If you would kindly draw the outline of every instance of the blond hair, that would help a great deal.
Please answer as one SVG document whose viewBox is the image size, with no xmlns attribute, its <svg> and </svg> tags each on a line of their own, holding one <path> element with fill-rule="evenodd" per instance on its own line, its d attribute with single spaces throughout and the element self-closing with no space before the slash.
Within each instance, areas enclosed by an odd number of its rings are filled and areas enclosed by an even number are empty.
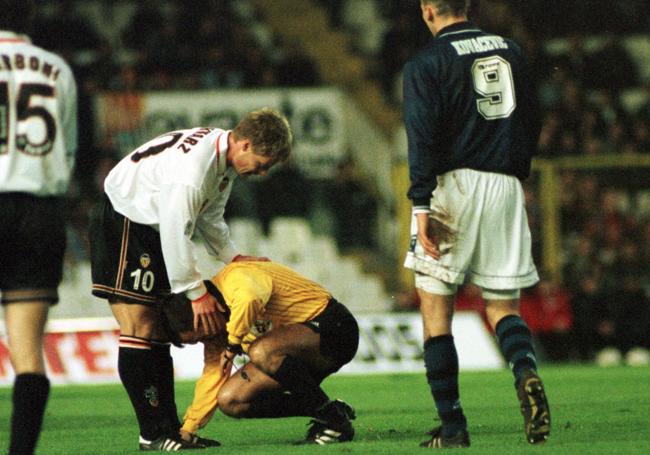
<svg viewBox="0 0 650 455">
<path fill-rule="evenodd" d="M 236 140 L 243 139 L 249 139 L 255 154 L 262 156 L 267 156 L 273 158 L 277 161 L 284 161 L 290 156 L 293 134 L 290 125 L 286 117 L 278 111 L 270 108 L 263 108 L 247 113 L 240 121 L 234 129 L 232 133 Z"/>
</svg>

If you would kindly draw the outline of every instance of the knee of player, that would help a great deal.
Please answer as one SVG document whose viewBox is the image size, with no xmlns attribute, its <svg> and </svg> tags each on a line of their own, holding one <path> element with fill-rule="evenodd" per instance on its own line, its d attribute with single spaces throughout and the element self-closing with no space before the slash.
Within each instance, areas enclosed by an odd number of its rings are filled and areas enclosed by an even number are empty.
<svg viewBox="0 0 650 455">
<path fill-rule="evenodd" d="M 273 371 L 274 358 L 275 356 L 271 347 L 271 346 L 262 339 L 258 339 L 250 345 L 247 353 L 252 363 L 262 371 L 268 374 Z"/>
<path fill-rule="evenodd" d="M 236 391 L 226 388 L 221 390 L 218 396 L 218 407 L 225 415 L 236 418 L 240 418 L 243 417 L 243 412 L 244 410 L 242 404 L 239 400 Z"/>
</svg>

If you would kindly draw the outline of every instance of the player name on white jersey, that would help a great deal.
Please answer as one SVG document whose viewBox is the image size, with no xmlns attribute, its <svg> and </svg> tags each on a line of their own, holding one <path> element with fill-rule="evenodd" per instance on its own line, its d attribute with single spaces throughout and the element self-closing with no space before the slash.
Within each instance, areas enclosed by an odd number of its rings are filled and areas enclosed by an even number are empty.
<svg viewBox="0 0 650 455">
<path fill-rule="evenodd" d="M 0 71 L 25 70 L 40 73 L 53 81 L 56 81 L 60 73 L 60 69 L 55 65 L 40 58 L 34 55 L 25 55 L 20 53 L 10 54 L 4 54 L 0 54 Z"/>
<path fill-rule="evenodd" d="M 480 53 L 498 49 L 508 49 L 508 45 L 504 38 L 497 36 L 485 36 L 481 37 L 461 40 L 453 41 L 451 43 L 458 55 L 464 55 L 476 53 Z"/>
<path fill-rule="evenodd" d="M 41 196 L 60 196 L 66 193 L 72 175 L 77 145 L 77 94 L 76 85 L 71 68 L 60 56 L 32 44 L 28 37 L 0 29 L 0 192 L 23 192 Z"/>
</svg>

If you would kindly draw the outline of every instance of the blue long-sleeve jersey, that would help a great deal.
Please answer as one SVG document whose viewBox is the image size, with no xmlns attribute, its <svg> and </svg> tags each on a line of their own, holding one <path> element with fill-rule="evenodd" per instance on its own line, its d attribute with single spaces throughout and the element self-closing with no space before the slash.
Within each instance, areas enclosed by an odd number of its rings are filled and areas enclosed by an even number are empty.
<svg viewBox="0 0 650 455">
<path fill-rule="evenodd" d="M 446 26 L 431 42 L 408 61 L 403 72 L 404 119 L 408 140 L 408 156 L 411 185 L 408 194 L 415 208 L 428 209 L 432 192 L 436 186 L 436 176 L 454 169 L 464 168 L 508 174 L 523 179 L 529 175 L 531 159 L 535 149 L 539 133 L 539 126 L 535 88 L 521 48 L 511 40 L 483 32 L 468 21 Z"/>
</svg>

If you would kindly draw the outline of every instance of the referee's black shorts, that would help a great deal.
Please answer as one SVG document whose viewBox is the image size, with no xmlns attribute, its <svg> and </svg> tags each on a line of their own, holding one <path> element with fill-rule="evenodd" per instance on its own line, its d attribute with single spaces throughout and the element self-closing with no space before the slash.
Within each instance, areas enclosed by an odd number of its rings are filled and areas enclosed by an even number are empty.
<svg viewBox="0 0 650 455">
<path fill-rule="evenodd" d="M 64 199 L 56 197 L 39 197 L 26 193 L 0 193 L 0 291 L 2 291 L 2 304 L 17 303 L 24 301 L 47 301 L 54 304 L 58 301 L 57 287 L 61 283 L 66 240 Z"/>
<path fill-rule="evenodd" d="M 99 203 L 94 207 L 90 217 L 89 230 L 93 295 L 108 299 L 110 303 L 120 302 L 153 305 L 170 294 L 170 286 L 163 257 L 159 232 L 151 227 L 133 222 L 114 210 L 109 199 L 105 194 Z"/>
<path fill-rule="evenodd" d="M 320 334 L 320 350 L 322 355 L 335 359 L 339 365 L 337 370 L 351 361 L 357 352 L 359 341 L 359 329 L 356 319 L 344 305 L 332 298 L 325 309 L 317 316 L 311 320 L 303 324 Z"/>
</svg>

